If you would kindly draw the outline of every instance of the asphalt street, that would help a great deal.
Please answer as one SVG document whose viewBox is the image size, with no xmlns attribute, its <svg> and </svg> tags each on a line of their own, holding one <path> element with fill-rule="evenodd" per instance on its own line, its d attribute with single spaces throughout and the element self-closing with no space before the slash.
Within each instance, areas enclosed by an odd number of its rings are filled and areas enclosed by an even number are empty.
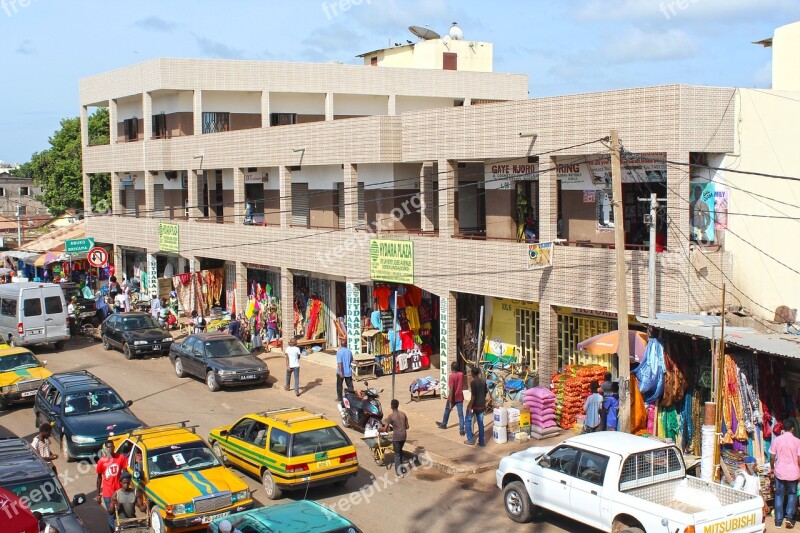
<svg viewBox="0 0 800 533">
<path fill-rule="evenodd" d="M 375 464 L 368 449 L 354 430 L 345 430 L 357 446 L 361 471 L 343 487 L 321 487 L 286 494 L 285 500 L 271 501 L 264 497 L 259 480 L 234 470 L 249 486 L 260 505 L 273 505 L 282 501 L 307 498 L 331 506 L 366 532 L 402 531 L 427 532 L 502 531 L 569 532 L 578 533 L 596 531 L 564 518 L 548 515 L 535 524 L 518 525 L 506 517 L 500 492 L 494 484 L 494 471 L 463 477 L 452 477 L 422 464 L 406 478 L 397 478 L 392 471 Z M 302 406 L 324 413 L 334 421 L 339 418 L 333 398 L 333 385 L 318 378 L 308 382 L 301 380 L 306 388 L 299 399 L 279 386 L 228 389 L 212 394 L 202 381 L 190 378 L 178 379 L 167 357 L 127 361 L 118 351 L 105 351 L 101 344 L 78 338 L 71 340 L 61 353 L 45 347 L 34 350 L 53 372 L 88 370 L 110 384 L 126 400 L 133 400 L 132 411 L 146 423 L 152 425 L 188 420 L 205 439 L 212 428 L 231 423 L 242 415 L 271 408 Z M 94 502 L 96 477 L 90 463 L 66 463 L 60 456 L 56 463 L 69 496 L 83 492 L 89 500 L 76 510 L 91 532 L 108 532 L 106 513 Z M 35 434 L 33 414 L 30 406 L 16 406 L 0 414 L 0 431 L 5 437 L 9 433 L 31 440 Z M 276 356 L 266 359 L 274 376 L 282 377 L 284 370 L 282 358 Z M 53 453 L 63 455 L 55 443 Z"/>
</svg>

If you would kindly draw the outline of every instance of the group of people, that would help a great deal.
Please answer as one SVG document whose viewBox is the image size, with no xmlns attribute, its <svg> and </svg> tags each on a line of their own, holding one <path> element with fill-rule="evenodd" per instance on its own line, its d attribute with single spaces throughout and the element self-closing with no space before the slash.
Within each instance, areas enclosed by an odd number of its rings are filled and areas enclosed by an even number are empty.
<svg viewBox="0 0 800 533">
<path fill-rule="evenodd" d="M 619 383 L 612 380 L 612 373 L 605 373 L 602 386 L 596 381 L 590 382 L 590 394 L 584 402 L 585 419 L 583 429 L 584 434 L 598 431 L 616 431 L 618 427 L 619 395 Z"/>
<path fill-rule="evenodd" d="M 152 297 L 150 304 L 150 314 L 166 329 L 177 326 L 179 314 L 179 305 L 176 291 L 171 291 L 169 299 L 165 297 L 160 299 L 155 293 Z"/>
<path fill-rule="evenodd" d="M 456 409 L 459 420 L 459 434 L 466 437 L 465 444 L 470 446 L 475 444 L 476 440 L 472 430 L 472 420 L 476 418 L 478 427 L 477 434 L 477 444 L 481 447 L 485 447 L 485 438 L 484 417 L 486 409 L 486 399 L 488 392 L 488 386 L 477 367 L 471 367 L 470 396 L 465 415 L 463 405 L 464 399 L 463 388 L 465 376 L 459 369 L 457 361 L 452 361 L 451 366 L 451 371 L 448 377 L 448 396 L 441 422 L 436 422 L 437 427 L 443 430 L 447 429 L 449 418 L 453 408 Z"/>
</svg>

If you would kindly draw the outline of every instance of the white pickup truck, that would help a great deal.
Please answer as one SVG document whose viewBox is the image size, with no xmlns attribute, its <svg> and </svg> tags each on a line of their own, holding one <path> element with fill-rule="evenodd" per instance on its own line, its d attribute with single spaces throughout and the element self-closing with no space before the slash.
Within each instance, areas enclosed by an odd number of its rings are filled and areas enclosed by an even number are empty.
<svg viewBox="0 0 800 533">
<path fill-rule="evenodd" d="M 573 437 L 553 447 L 533 447 L 510 455 L 502 459 L 496 474 L 497 486 L 502 490 L 507 514 L 512 520 L 522 523 L 531 521 L 539 510 L 546 509 L 607 532 L 620 533 L 698 533 L 759 532 L 764 531 L 763 498 L 686 475 L 682 454 L 677 447 L 653 439 L 615 432 L 598 432 Z"/>
</svg>

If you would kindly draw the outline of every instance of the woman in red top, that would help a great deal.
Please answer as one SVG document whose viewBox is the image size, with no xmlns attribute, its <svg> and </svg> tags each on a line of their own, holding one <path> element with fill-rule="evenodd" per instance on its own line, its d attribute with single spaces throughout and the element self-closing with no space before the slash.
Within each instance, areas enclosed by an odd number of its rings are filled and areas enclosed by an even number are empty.
<svg viewBox="0 0 800 533">
<path fill-rule="evenodd" d="M 437 422 L 437 426 L 441 429 L 446 429 L 452 407 L 456 408 L 459 420 L 459 432 L 461 436 L 465 436 L 465 423 L 463 409 L 463 403 L 464 399 L 463 392 L 464 374 L 458 370 L 458 363 L 454 360 L 451 364 L 451 372 L 448 378 L 448 397 L 443 416 L 442 422 Z"/>
</svg>

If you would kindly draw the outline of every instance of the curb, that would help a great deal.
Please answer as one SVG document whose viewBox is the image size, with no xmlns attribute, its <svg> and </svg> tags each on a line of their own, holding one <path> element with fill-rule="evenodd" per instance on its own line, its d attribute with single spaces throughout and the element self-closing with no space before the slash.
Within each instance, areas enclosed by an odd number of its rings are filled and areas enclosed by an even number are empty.
<svg viewBox="0 0 800 533">
<path fill-rule="evenodd" d="M 441 455 L 425 450 L 419 450 L 415 447 L 406 446 L 403 453 L 416 457 L 423 453 L 427 454 L 432 467 L 451 476 L 476 474 L 488 471 L 497 468 L 499 462 L 494 461 L 475 465 L 465 465 L 457 463 Z"/>
</svg>

